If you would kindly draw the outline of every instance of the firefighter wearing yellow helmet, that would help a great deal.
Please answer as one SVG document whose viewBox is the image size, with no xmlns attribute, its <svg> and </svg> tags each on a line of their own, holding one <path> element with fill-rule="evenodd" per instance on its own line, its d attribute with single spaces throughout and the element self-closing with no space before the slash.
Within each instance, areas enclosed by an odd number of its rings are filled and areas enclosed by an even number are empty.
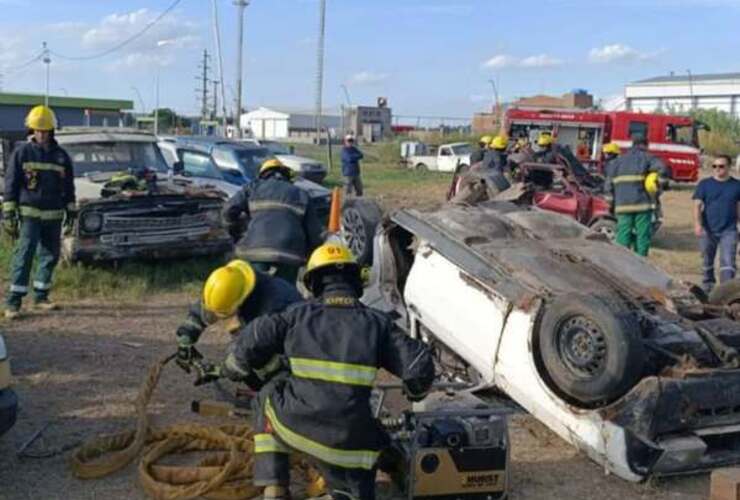
<svg viewBox="0 0 740 500">
<path fill-rule="evenodd" d="M 202 357 L 194 346 L 207 326 L 221 320 L 233 320 L 229 330 L 237 331 L 259 316 L 282 311 L 288 306 L 302 299 L 296 288 L 283 280 L 255 270 L 248 262 L 241 260 L 235 260 L 213 271 L 204 284 L 201 299 L 192 305 L 186 321 L 178 327 L 176 333 L 178 345 L 177 362 L 184 370 L 189 371 L 192 363 Z"/>
<path fill-rule="evenodd" d="M 479 140 L 477 149 L 471 153 L 470 164 L 471 166 L 481 162 L 482 161 L 489 146 L 493 138 L 489 135 L 483 135 Z"/>
<path fill-rule="evenodd" d="M 10 271 L 10 288 L 5 301 L 5 318 L 12 319 L 19 317 L 23 298 L 29 291 L 31 269 L 38 247 L 38 267 L 32 284 L 34 295 L 34 304 L 38 309 L 49 310 L 58 308 L 49 298 L 53 274 L 60 255 L 62 225 L 72 228 L 75 217 L 75 195 L 73 166 L 69 155 L 58 145 L 53 134 L 57 124 L 54 112 L 48 106 L 38 105 L 31 109 L 25 120 L 29 135 L 29 140 L 14 150 L 6 169 L 3 205 L 3 228 L 6 235 L 16 243 Z"/>
<path fill-rule="evenodd" d="M 224 376 L 238 382 L 245 382 L 259 392 L 253 406 L 255 435 L 253 484 L 264 487 L 264 498 L 274 499 L 289 498 L 290 472 L 290 452 L 295 450 L 311 456 L 326 483 L 329 495 L 337 499 L 375 499 L 375 469 L 380 450 L 385 447 L 387 437 L 378 426 L 369 402 L 376 374 L 382 368 L 402 379 L 408 399 L 419 400 L 425 396 L 434 379 L 434 359 L 423 342 L 409 337 L 399 330 L 390 315 L 363 305 L 358 298 L 362 292 L 360 270 L 350 250 L 341 244 L 328 243 L 317 248 L 308 260 L 305 283 L 314 296 L 313 300 L 292 306 L 279 314 L 262 316 L 241 331 L 224 362 L 208 371 L 206 381 Z M 277 357 L 287 358 L 288 370 L 267 381 L 250 384 L 250 380 L 272 366 Z M 306 417 L 321 414 L 321 419 Z"/>
<path fill-rule="evenodd" d="M 643 135 L 637 135 L 632 137 L 633 145 L 627 152 L 610 162 L 606 171 L 606 184 L 613 191 L 614 211 L 617 218 L 617 229 L 616 242 L 628 248 L 633 249 L 640 255 L 647 256 L 650 248 L 652 236 L 652 226 L 661 177 L 665 177 L 667 173 L 665 166 L 659 159 L 648 153 L 648 141 Z"/>
<path fill-rule="evenodd" d="M 536 144 L 537 144 L 537 150 L 534 156 L 536 162 L 550 164 L 557 164 L 557 154 L 554 137 L 550 131 L 541 131 L 538 136 Z"/>
<path fill-rule="evenodd" d="M 323 225 L 316 208 L 307 191 L 300 189 L 292 184 L 292 171 L 277 159 L 269 159 L 264 162 L 259 170 L 258 178 L 246 185 L 225 204 L 224 217 L 237 243 L 236 250 L 237 256 L 249 261 L 256 269 L 274 274 L 295 285 L 298 272 L 312 250 L 322 243 Z M 246 230 L 242 227 L 246 218 Z"/>
<path fill-rule="evenodd" d="M 484 157 L 483 164 L 486 168 L 496 174 L 508 174 L 510 169 L 509 168 L 507 155 L 508 137 L 504 135 L 498 135 L 493 137 L 489 145 L 489 148 Z"/>
</svg>

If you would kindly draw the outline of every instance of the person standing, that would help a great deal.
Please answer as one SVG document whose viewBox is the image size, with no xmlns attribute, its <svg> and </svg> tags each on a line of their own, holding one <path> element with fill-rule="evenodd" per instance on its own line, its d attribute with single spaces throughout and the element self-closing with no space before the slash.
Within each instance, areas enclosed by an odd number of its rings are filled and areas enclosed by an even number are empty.
<svg viewBox="0 0 740 500">
<path fill-rule="evenodd" d="M 490 170 L 502 175 L 508 173 L 507 152 L 508 142 L 508 137 L 502 135 L 498 135 L 491 140 L 488 151 L 486 151 L 483 161 L 483 165 Z"/>
<path fill-rule="evenodd" d="M 364 157 L 363 153 L 355 146 L 355 138 L 351 135 L 347 135 L 344 140 L 344 146 L 341 152 L 342 174 L 345 178 L 346 194 L 349 196 L 354 195 L 359 196 L 363 196 L 363 186 L 361 178 L 360 162 Z"/>
<path fill-rule="evenodd" d="M 477 149 L 471 153 L 470 162 L 470 166 L 472 166 L 483 161 L 484 157 L 493 138 L 489 135 L 483 135 L 479 140 Z"/>
<path fill-rule="evenodd" d="M 632 148 L 618 158 L 610 162 L 609 175 L 607 182 L 613 186 L 614 200 L 614 211 L 617 218 L 617 229 L 616 242 L 621 245 L 634 250 L 639 255 L 647 257 L 650 248 L 652 235 L 652 223 L 655 206 L 654 198 L 658 192 L 658 178 L 664 178 L 667 170 L 661 161 L 647 152 L 648 142 L 644 136 L 634 136 Z"/>
<path fill-rule="evenodd" d="M 56 120 L 54 112 L 47 106 L 40 105 L 31 109 L 24 122 L 32 137 L 13 152 L 6 170 L 3 206 L 3 224 L 5 233 L 13 240 L 17 240 L 11 264 L 10 277 L 10 289 L 6 299 L 5 318 L 12 319 L 19 317 L 23 298 L 27 293 L 32 265 L 38 247 L 38 267 L 33 284 L 35 307 L 44 310 L 54 310 L 58 306 L 49 300 L 53 273 L 60 256 L 63 219 L 66 226 L 71 226 L 76 216 L 76 205 L 73 166 L 69 156 L 54 139 Z"/>
<path fill-rule="evenodd" d="M 712 162 L 712 176 L 700 181 L 693 195 L 694 205 L 694 232 L 699 239 L 703 262 L 703 288 L 708 294 L 715 285 L 715 277 L 714 262 L 718 248 L 720 256 L 719 278 L 721 283 L 734 278 L 736 271 L 736 249 L 738 240 L 737 225 L 740 206 L 740 182 L 730 175 L 731 158 L 726 155 L 720 155 Z"/>
<path fill-rule="evenodd" d="M 292 171 L 276 159 L 265 160 L 261 167 L 258 179 L 246 185 L 225 204 L 223 212 L 225 220 L 232 234 L 238 234 L 243 215 L 247 220 L 246 234 L 236 243 L 236 257 L 248 260 L 256 270 L 271 274 L 284 279 L 294 287 L 300 267 L 304 265 L 312 250 L 322 243 L 323 225 L 315 206 L 308 193 L 292 184 Z"/>
</svg>

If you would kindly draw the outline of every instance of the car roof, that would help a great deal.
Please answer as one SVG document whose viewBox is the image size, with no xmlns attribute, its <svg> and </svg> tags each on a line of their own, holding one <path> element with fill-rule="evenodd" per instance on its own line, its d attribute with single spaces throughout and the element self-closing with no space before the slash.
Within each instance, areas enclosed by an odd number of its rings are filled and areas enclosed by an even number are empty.
<svg viewBox="0 0 740 500">
<path fill-rule="evenodd" d="M 66 127 L 54 132 L 55 139 L 61 144 L 83 143 L 104 142 L 138 142 L 153 143 L 157 142 L 156 136 L 150 132 L 129 128 L 97 127 Z"/>
<path fill-rule="evenodd" d="M 178 144 L 197 147 L 199 149 L 210 151 L 214 146 L 226 147 L 234 149 L 240 149 L 261 150 L 265 149 L 264 147 L 254 143 L 250 143 L 238 142 L 227 138 L 212 136 L 176 136 L 175 139 Z"/>
</svg>

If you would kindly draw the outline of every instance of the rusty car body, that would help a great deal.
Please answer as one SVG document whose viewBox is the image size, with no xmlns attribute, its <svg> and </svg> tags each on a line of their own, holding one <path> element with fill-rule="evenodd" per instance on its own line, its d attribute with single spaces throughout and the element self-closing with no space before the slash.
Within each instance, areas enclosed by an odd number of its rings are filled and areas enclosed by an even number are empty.
<svg viewBox="0 0 740 500">
<path fill-rule="evenodd" d="M 221 191 L 204 186 L 196 186 L 187 179 L 172 177 L 160 152 L 154 135 L 143 131 L 120 129 L 100 129 L 81 128 L 59 130 L 55 138 L 69 154 L 74 164 L 79 213 L 73 229 L 65 233 L 62 250 L 64 258 L 71 261 L 93 261 L 137 258 L 148 259 L 173 258 L 223 254 L 233 249 L 231 238 L 221 220 L 220 214 L 225 196 Z M 111 185 L 122 178 L 126 179 L 122 188 L 111 189 Z"/>
<path fill-rule="evenodd" d="M 696 288 L 676 280 L 648 262 L 566 216 L 508 202 L 490 201 L 471 206 L 450 204 L 431 212 L 400 210 L 386 219 L 377 231 L 371 281 L 362 301 L 396 315 L 398 324 L 412 337 L 424 339 L 439 355 L 438 362 L 448 376 L 474 382 L 478 391 L 495 387 L 568 442 L 617 475 L 633 482 L 650 476 L 693 472 L 740 462 L 740 325 L 737 321 L 740 283 L 730 281 L 708 304 Z"/>
</svg>

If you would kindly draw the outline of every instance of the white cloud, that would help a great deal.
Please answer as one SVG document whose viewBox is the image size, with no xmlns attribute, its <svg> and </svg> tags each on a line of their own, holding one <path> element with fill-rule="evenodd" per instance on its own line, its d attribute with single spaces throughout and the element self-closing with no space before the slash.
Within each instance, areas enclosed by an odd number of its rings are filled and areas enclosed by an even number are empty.
<svg viewBox="0 0 740 500">
<path fill-rule="evenodd" d="M 501 69 L 509 67 L 530 68 L 543 68 L 559 66 L 563 64 L 562 60 L 553 57 L 546 54 L 533 55 L 521 58 L 505 54 L 498 54 L 483 62 L 481 67 L 491 69 Z"/>
<path fill-rule="evenodd" d="M 350 84 L 361 85 L 372 85 L 381 83 L 387 80 L 390 75 L 383 73 L 377 73 L 365 70 L 357 73 L 353 75 L 350 79 Z"/>
<path fill-rule="evenodd" d="M 540 54 L 527 57 L 519 61 L 519 66 L 526 68 L 539 68 L 560 66 L 563 62 L 559 59 L 550 56 L 546 54 Z"/>
<path fill-rule="evenodd" d="M 644 53 L 638 51 L 628 45 L 618 43 L 592 48 L 589 52 L 588 58 L 590 62 L 595 63 L 630 62 L 637 61 L 644 61 L 655 58 L 660 52 Z"/>
</svg>

